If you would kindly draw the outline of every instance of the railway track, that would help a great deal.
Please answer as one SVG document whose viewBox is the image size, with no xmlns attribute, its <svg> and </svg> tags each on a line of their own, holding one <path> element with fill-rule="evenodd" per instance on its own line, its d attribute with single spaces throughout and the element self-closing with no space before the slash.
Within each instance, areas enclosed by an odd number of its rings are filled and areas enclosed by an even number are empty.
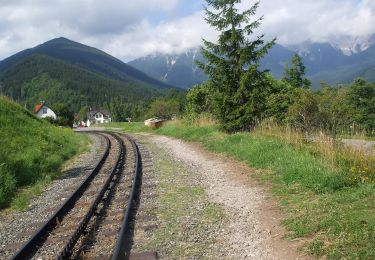
<svg viewBox="0 0 375 260">
<path fill-rule="evenodd" d="M 140 154 L 136 143 L 131 137 L 108 132 L 97 133 L 106 139 L 106 148 L 98 163 L 82 183 L 64 203 L 14 255 L 12 259 L 121 259 L 127 258 L 130 253 L 132 238 L 132 219 L 136 213 L 141 177 L 141 163 Z"/>
</svg>

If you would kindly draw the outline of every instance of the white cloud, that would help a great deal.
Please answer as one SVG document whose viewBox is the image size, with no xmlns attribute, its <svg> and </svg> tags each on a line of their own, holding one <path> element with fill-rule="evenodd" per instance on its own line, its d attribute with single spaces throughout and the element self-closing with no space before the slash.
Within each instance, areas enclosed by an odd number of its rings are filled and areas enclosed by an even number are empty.
<svg viewBox="0 0 375 260">
<path fill-rule="evenodd" d="M 131 27 L 140 23 L 146 17 L 151 17 L 171 12 L 175 9 L 180 0 L 128 0 L 124 1 L 110 0 L 103 1 L 95 0 L 56 0 L 52 1 L 46 0 L 0 0 L 0 59 L 8 56 L 23 49 L 31 47 L 53 38 L 63 36 L 79 41 L 90 43 L 89 39 L 100 39 L 104 42 L 98 41 L 90 41 L 98 43 L 97 47 L 102 47 L 107 39 L 115 39 L 123 34 Z"/>
<path fill-rule="evenodd" d="M 213 40 L 216 34 L 204 21 L 204 11 L 198 11 L 182 16 L 173 12 L 192 4 L 189 0 L 128 0 L 124 1 L 112 0 L 101 1 L 97 0 L 0 0 L 0 60 L 16 52 L 36 45 L 53 38 L 63 36 L 102 49 L 123 60 L 127 60 L 156 52 L 168 53 L 175 52 L 182 52 L 188 48 L 196 47 L 201 44 L 201 37 Z M 293 44 L 308 40 L 315 41 L 329 41 L 350 36 L 356 37 L 375 33 L 375 0 L 261 0 L 261 5 L 257 13 L 257 17 L 264 15 L 264 19 L 260 28 L 256 33 L 265 33 L 267 38 L 277 37 L 280 44 Z M 256 1 L 250 0 L 243 0 L 242 8 L 248 7 Z M 201 1 L 195 0 L 194 5 Z"/>
<path fill-rule="evenodd" d="M 321 42 L 330 41 L 341 36 L 361 36 L 375 33 L 375 2 L 371 0 L 354 1 L 352 0 L 277 0 L 267 1 L 263 0 L 258 13 L 264 14 L 264 19 L 262 27 L 267 34 L 278 37 L 278 41 L 283 44 L 294 44 L 308 40 Z"/>
<path fill-rule="evenodd" d="M 201 12 L 197 12 L 187 17 L 167 22 L 163 22 L 155 26 L 144 20 L 140 23 L 132 27 L 128 32 L 123 34 L 104 46 L 104 48 L 118 57 L 122 57 L 124 59 L 130 59 L 139 57 L 145 55 L 152 54 L 156 52 L 163 53 L 181 53 L 187 49 L 199 46 L 201 43 L 201 37 L 207 38 L 211 40 L 215 40 L 215 34 L 203 20 L 203 11 Z"/>
</svg>

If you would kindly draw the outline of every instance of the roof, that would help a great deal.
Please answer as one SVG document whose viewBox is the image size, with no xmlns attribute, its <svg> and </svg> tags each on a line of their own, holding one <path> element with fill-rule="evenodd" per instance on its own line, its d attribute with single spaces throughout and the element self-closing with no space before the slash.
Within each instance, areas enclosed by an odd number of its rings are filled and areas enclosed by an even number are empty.
<svg viewBox="0 0 375 260">
<path fill-rule="evenodd" d="M 43 106 L 47 106 L 48 107 L 44 101 L 40 103 L 36 105 L 35 105 L 34 109 L 34 113 L 38 113 Z"/>
</svg>

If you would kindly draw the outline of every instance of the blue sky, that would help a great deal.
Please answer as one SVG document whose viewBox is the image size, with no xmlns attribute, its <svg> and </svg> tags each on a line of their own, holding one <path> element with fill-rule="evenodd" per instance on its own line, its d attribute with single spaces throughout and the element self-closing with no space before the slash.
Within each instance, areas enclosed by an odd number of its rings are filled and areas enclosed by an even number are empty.
<svg viewBox="0 0 375 260">
<path fill-rule="evenodd" d="M 99 48 L 125 61 L 140 57 L 157 52 L 166 53 L 181 53 L 188 49 L 200 46 L 202 37 L 215 41 L 217 34 L 204 22 L 203 0 L 78 0 L 0 0 L 0 60 L 26 48 L 32 47 L 54 38 L 61 36 Z M 322 42 L 326 41 L 334 43 L 343 48 L 357 41 L 364 41 L 371 35 L 375 33 L 375 0 L 262 0 L 257 15 L 264 15 L 264 20 L 258 34 L 263 33 L 269 38 L 277 37 L 280 44 L 296 44 L 306 41 Z M 250 6 L 256 1 L 250 0 L 243 0 L 239 7 L 241 10 Z"/>
</svg>

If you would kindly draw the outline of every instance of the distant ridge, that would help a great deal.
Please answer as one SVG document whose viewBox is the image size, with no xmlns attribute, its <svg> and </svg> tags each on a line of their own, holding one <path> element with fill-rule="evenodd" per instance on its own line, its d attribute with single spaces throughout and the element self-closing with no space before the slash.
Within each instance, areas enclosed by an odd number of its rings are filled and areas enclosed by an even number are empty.
<svg viewBox="0 0 375 260">
<path fill-rule="evenodd" d="M 332 85 L 340 83 L 349 83 L 357 77 L 362 77 L 368 81 L 375 82 L 375 46 L 374 41 L 369 41 L 364 49 L 357 48 L 356 52 L 353 50 L 350 55 L 339 48 L 329 43 L 321 43 L 305 42 L 299 45 L 287 46 L 276 44 L 262 60 L 261 65 L 261 69 L 269 69 L 272 74 L 278 79 L 283 76 L 285 66 L 290 63 L 292 57 L 296 52 L 301 56 L 306 67 L 306 71 L 308 78 L 312 80 L 313 87 L 318 88 L 320 81 L 325 81 Z M 172 84 L 177 81 L 179 85 L 185 88 L 189 88 L 195 84 L 199 84 L 208 78 L 194 64 L 195 57 L 199 60 L 203 60 L 199 51 L 190 51 L 190 52 L 177 55 L 168 55 L 156 54 L 137 59 L 128 63 L 138 69 L 157 79 L 162 80 L 167 83 Z"/>
<path fill-rule="evenodd" d="M 128 64 L 141 71 L 153 77 L 166 83 L 188 89 L 196 84 L 201 84 L 207 77 L 196 65 L 194 61 L 196 60 L 203 61 L 203 58 L 198 47 L 194 49 L 191 49 L 181 54 L 168 55 L 164 54 L 158 54 L 158 53 L 134 60 L 128 63 Z"/>
</svg>

